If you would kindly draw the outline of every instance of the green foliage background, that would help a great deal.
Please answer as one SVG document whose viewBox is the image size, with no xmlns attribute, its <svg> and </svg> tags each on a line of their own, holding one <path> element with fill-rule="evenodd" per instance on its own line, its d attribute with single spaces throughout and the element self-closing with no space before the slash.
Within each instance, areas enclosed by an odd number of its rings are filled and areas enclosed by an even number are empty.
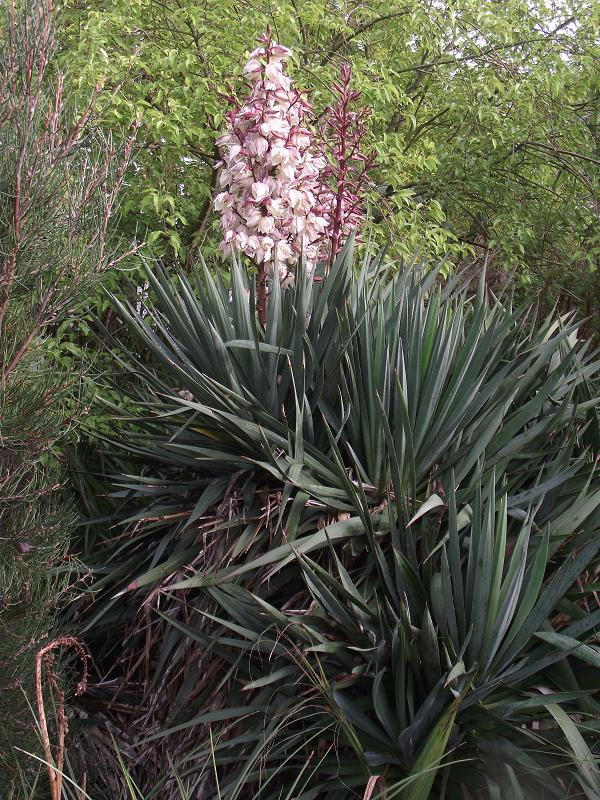
<svg viewBox="0 0 600 800">
<path fill-rule="evenodd" d="M 371 111 L 370 137 L 380 159 L 370 211 L 382 238 L 393 234 L 394 249 L 405 255 L 423 245 L 435 254 L 449 253 L 457 263 L 485 250 L 492 255 L 490 278 L 514 279 L 517 285 L 592 314 L 598 304 L 600 243 L 598 231 L 600 143 L 599 4 L 594 0 L 543 2 L 461 0 L 448 3 L 403 0 L 329 3 L 325 0 L 198 3 L 193 0 L 115 0 L 109 2 L 66 0 L 63 13 L 63 61 L 83 93 L 102 77 L 112 91 L 105 94 L 99 110 L 102 123 L 113 131 L 128 127 L 137 112 L 144 112 L 141 143 L 123 200 L 122 232 L 144 238 L 169 259 L 193 260 L 195 247 L 202 245 L 205 256 L 217 247 L 218 235 L 209 202 L 214 186 L 215 140 L 227 107 L 220 95 L 230 84 L 242 94 L 241 67 L 257 35 L 270 25 L 276 38 L 294 49 L 293 73 L 298 85 L 310 89 L 317 116 L 329 102 L 331 82 L 343 58 L 353 63 L 355 83 Z"/>
</svg>

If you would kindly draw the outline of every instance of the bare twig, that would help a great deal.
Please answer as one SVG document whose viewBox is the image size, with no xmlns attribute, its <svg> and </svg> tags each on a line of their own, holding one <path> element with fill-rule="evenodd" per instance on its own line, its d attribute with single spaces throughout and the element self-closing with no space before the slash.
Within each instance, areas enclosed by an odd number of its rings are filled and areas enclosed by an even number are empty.
<svg viewBox="0 0 600 800">
<path fill-rule="evenodd" d="M 82 661 L 82 675 L 75 692 L 78 696 L 85 692 L 87 684 L 87 655 L 80 641 L 72 636 L 62 636 L 53 640 L 40 649 L 36 656 L 36 671 L 35 675 L 38 718 L 50 785 L 51 800 L 61 800 L 62 778 L 64 763 L 64 742 L 68 727 L 65 712 L 65 700 L 64 693 L 60 687 L 56 673 L 53 669 L 53 660 L 52 653 L 62 647 L 71 647 L 75 649 Z M 44 702 L 42 668 L 44 664 L 47 669 L 47 679 L 57 705 L 57 734 L 56 761 L 53 757 Z"/>
</svg>

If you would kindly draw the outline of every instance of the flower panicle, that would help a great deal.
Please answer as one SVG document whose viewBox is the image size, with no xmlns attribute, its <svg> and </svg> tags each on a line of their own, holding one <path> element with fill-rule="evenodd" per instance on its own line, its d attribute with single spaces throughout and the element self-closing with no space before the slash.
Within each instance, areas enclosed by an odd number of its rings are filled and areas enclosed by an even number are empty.
<svg viewBox="0 0 600 800">
<path fill-rule="evenodd" d="M 325 112 L 322 128 L 321 152 L 327 154 L 327 164 L 321 175 L 321 181 L 318 196 L 323 215 L 327 221 L 327 227 L 330 244 L 330 260 L 332 261 L 340 250 L 345 239 L 354 231 L 359 230 L 365 218 L 365 204 L 364 200 L 369 182 L 369 174 L 375 160 L 375 151 L 364 152 L 363 144 L 367 131 L 368 108 L 355 109 L 354 104 L 361 98 L 361 91 L 351 89 L 352 70 L 349 62 L 343 62 L 340 68 L 340 78 L 333 83 L 335 101 Z"/>
<path fill-rule="evenodd" d="M 244 103 L 238 103 L 230 86 L 221 96 L 232 106 L 227 114 L 228 130 L 216 140 L 221 155 L 218 193 L 214 201 L 214 208 L 221 213 L 222 249 L 226 252 L 245 253 L 258 267 L 257 310 L 261 322 L 266 321 L 267 281 L 275 272 L 284 286 L 293 280 L 292 268 L 302 258 L 310 271 L 317 261 L 332 262 L 345 240 L 364 220 L 364 195 L 374 154 L 363 152 L 362 144 L 366 131 L 367 110 L 353 108 L 361 93 L 351 88 L 350 64 L 342 63 L 339 79 L 333 85 L 335 101 L 326 111 L 321 128 L 324 133 L 317 139 L 309 123 L 312 108 L 305 94 L 295 88 L 286 72 L 291 50 L 274 42 L 268 30 L 259 39 L 243 70 L 250 92 Z"/>
<path fill-rule="evenodd" d="M 221 152 L 219 184 L 221 190 L 214 200 L 214 208 L 221 212 L 222 248 L 246 254 L 271 276 L 276 263 L 282 280 L 291 279 L 290 268 L 303 254 L 310 269 L 318 257 L 328 221 L 317 212 L 317 195 L 320 174 L 326 165 L 324 157 L 313 149 L 313 134 L 306 119 L 311 107 L 305 96 L 294 88 L 285 68 L 292 51 L 272 41 L 268 32 L 259 38 L 259 46 L 252 52 L 243 70 L 250 87 L 250 95 L 242 105 L 234 105 L 228 116 L 229 128 L 216 142 Z"/>
</svg>

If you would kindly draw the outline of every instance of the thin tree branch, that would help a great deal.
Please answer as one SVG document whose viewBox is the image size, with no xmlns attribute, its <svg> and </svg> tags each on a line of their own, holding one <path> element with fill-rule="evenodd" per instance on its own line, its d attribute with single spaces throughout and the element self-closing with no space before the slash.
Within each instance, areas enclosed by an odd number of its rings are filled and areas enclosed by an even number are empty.
<svg viewBox="0 0 600 800">
<path fill-rule="evenodd" d="M 334 56 L 339 50 L 355 38 L 361 35 L 371 28 L 383 22 L 396 18 L 408 15 L 411 10 L 408 8 L 400 11 L 381 16 L 362 25 L 357 28 L 349 36 L 335 36 L 332 43 L 332 48 L 326 53 L 321 62 L 321 66 L 325 66 Z"/>
</svg>

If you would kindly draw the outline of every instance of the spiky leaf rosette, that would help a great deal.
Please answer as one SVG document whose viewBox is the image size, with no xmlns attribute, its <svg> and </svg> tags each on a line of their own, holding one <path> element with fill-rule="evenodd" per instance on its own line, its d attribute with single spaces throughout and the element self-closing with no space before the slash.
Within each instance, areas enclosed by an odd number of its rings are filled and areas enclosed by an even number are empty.
<svg viewBox="0 0 600 800">
<path fill-rule="evenodd" d="M 132 710 L 120 712 L 120 725 L 148 724 L 152 736 L 128 745 L 132 759 L 145 763 L 137 778 L 168 798 L 175 784 L 172 764 L 184 765 L 188 785 L 222 797 L 362 798 L 366 786 L 405 798 L 497 797 L 514 785 L 527 797 L 566 797 L 599 790 L 592 760 L 597 703 L 586 691 L 597 682 L 598 652 L 589 644 L 600 618 L 592 580 L 600 541 L 600 487 L 590 449 L 598 439 L 597 401 L 592 389 L 600 364 L 569 319 L 542 320 L 478 289 L 475 295 L 460 279 L 444 284 L 437 268 L 415 263 L 388 272 L 383 257 L 368 260 L 355 272 L 351 242 L 319 283 L 299 271 L 296 284 L 284 290 L 274 282 L 265 329 L 254 318 L 254 287 L 236 261 L 228 288 L 203 265 L 192 277 L 149 271 L 154 300 L 145 316 L 121 304 L 119 310 L 153 356 L 150 363 L 123 349 L 120 367 L 129 370 L 145 413 L 122 421 L 112 446 L 113 506 L 102 511 L 125 531 L 94 526 L 93 551 L 98 577 L 86 633 L 101 665 L 116 680 L 115 651 L 123 681 L 118 693 Z M 95 690 L 107 700 L 106 682 Z M 150 753 L 157 769 L 148 775 Z"/>
</svg>

